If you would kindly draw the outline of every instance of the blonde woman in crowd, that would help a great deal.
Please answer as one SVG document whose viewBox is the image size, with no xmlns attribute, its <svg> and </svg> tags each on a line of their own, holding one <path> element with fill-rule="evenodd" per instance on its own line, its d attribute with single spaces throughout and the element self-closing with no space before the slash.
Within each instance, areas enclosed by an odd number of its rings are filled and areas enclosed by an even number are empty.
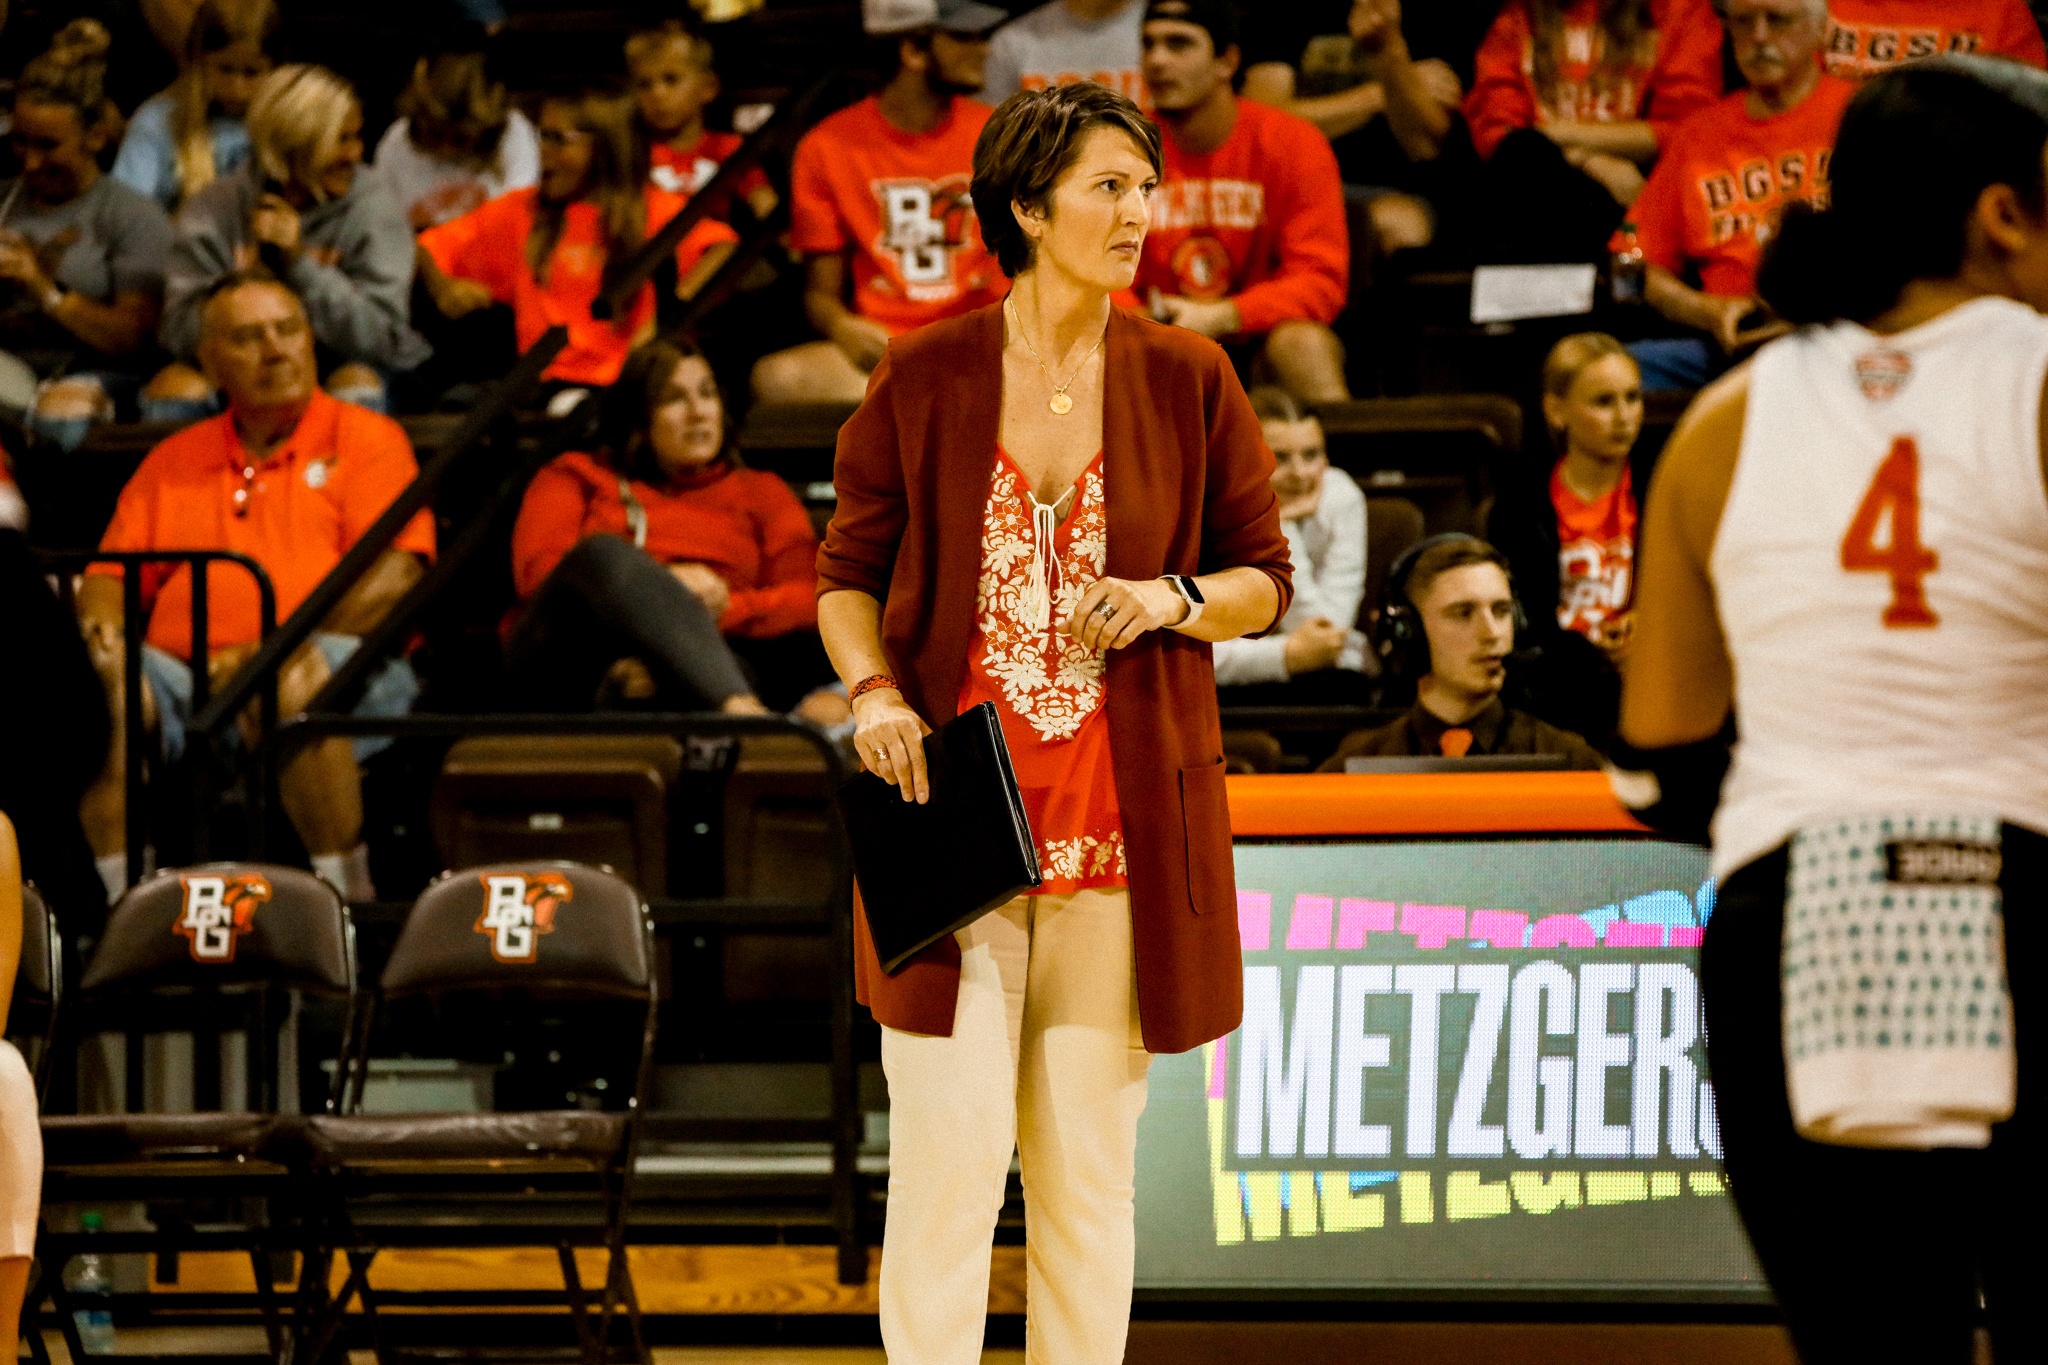
<svg viewBox="0 0 2048 1365">
<path fill-rule="evenodd" d="M 161 420 L 197 419 L 218 410 L 215 390 L 189 361 L 196 353 L 204 304 L 214 283 L 232 272 L 263 266 L 304 300 L 327 390 L 339 397 L 382 412 L 388 374 L 417 367 L 431 350 L 407 322 L 413 263 L 413 238 L 403 214 L 376 178 L 362 173 L 362 114 L 354 89 L 341 77 L 323 67 L 297 64 L 280 67 L 262 80 L 249 106 L 251 161 L 190 199 L 174 219 L 175 239 L 168 268 L 160 341 L 180 362 L 159 373 L 145 392 L 144 415 Z"/>
<path fill-rule="evenodd" d="M 257 85 L 276 65 L 281 24 L 275 0 L 202 0 L 185 31 L 181 74 L 170 87 L 136 107 L 112 169 L 113 177 L 171 210 L 247 160 L 250 143 L 245 118 Z"/>
</svg>

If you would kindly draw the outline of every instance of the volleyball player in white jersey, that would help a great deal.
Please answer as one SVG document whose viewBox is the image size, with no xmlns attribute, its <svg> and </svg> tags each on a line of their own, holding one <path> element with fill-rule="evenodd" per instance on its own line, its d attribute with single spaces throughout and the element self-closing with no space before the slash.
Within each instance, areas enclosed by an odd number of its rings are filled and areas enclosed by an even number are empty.
<svg viewBox="0 0 2048 1365">
<path fill-rule="evenodd" d="M 1805 1363 L 1969 1363 L 1980 1288 L 2000 1363 L 2048 1360 L 2048 1236 L 2037 1164 L 2048 1033 L 2038 1033 L 2048 850 L 2048 404 L 2048 163 L 2048 75 L 1974 57 L 1904 67 L 1865 86 L 1845 116 L 1833 160 L 1833 207 L 1786 221 L 1762 277 L 1762 295 L 1800 329 L 1702 395 L 1672 438 L 1647 510 L 1621 733 L 1677 786 L 1732 716 L 1739 736 L 1713 825 L 1714 866 L 1722 887 L 1701 956 L 1711 1059 L 1731 1188 Z M 2002 894 L 2018 1086 L 2010 1120 L 1988 1110 L 1974 1137 L 1875 1133 L 1868 1148 L 1805 1139 L 1794 1126 L 1780 988 L 1791 842 L 1893 811 L 1978 812 L 2003 849 Z M 1881 1101 L 1901 1083 L 1888 1053 L 1866 1083 Z"/>
</svg>

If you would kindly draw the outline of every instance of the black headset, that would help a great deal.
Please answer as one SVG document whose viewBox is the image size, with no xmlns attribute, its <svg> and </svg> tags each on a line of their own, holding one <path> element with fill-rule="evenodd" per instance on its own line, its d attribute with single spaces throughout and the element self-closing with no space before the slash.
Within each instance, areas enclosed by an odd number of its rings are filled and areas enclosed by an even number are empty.
<svg viewBox="0 0 2048 1365">
<path fill-rule="evenodd" d="M 1415 542 L 1398 556 L 1389 569 L 1374 633 L 1375 650 L 1390 672 L 1407 681 L 1419 680 L 1430 668 L 1429 644 L 1419 611 L 1407 589 L 1418 559 L 1435 547 L 1464 543 L 1491 549 L 1487 542 L 1466 532 L 1438 533 Z M 1513 598 L 1513 623 L 1518 643 L 1525 639 L 1529 622 L 1519 596 Z M 1509 573 L 1511 593 L 1514 583 Z"/>
</svg>

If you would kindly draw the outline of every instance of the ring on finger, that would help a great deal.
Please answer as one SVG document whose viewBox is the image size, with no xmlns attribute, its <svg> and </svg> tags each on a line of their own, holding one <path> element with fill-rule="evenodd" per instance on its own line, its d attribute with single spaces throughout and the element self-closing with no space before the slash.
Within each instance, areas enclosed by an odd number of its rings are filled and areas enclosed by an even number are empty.
<svg viewBox="0 0 2048 1365">
<path fill-rule="evenodd" d="M 1109 618 L 1114 617 L 1117 610 L 1115 604 L 1105 599 L 1095 609 L 1097 614 Z"/>
</svg>

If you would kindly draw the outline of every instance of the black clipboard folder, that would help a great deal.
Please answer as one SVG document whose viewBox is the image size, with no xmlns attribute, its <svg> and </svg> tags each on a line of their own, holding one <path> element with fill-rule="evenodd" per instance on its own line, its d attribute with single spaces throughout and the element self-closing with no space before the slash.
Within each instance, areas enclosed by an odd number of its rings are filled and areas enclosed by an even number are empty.
<svg viewBox="0 0 2048 1365">
<path fill-rule="evenodd" d="M 1042 883 L 1036 848 L 994 704 L 984 701 L 923 739 L 931 791 L 928 803 L 906 802 L 898 786 L 864 771 L 842 787 L 836 797 L 849 836 L 855 872 L 872 937 L 883 969 L 892 975 L 920 951 Z"/>
</svg>

